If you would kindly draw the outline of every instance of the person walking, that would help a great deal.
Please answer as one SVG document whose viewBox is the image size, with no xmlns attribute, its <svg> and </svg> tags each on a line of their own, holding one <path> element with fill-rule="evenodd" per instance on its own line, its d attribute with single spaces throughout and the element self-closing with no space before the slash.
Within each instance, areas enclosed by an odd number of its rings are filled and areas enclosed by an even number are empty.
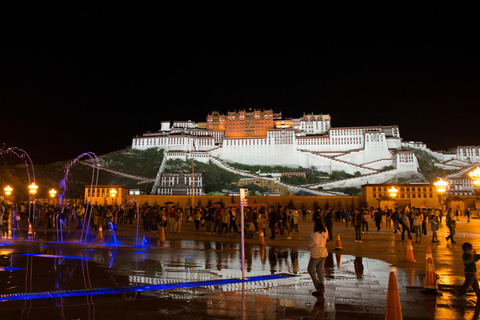
<svg viewBox="0 0 480 320">
<path fill-rule="evenodd" d="M 288 215 L 288 219 L 290 222 L 290 233 L 287 239 L 291 239 L 294 230 L 298 235 L 298 239 L 301 240 L 301 237 L 299 232 L 298 223 L 298 219 L 299 215 L 297 211 L 298 210 L 292 209 L 294 210 L 290 210 Z"/>
<path fill-rule="evenodd" d="M 480 260 L 480 255 L 476 253 L 471 243 L 466 242 L 462 244 L 463 255 L 462 253 L 462 258 L 464 266 L 465 281 L 460 290 L 458 295 L 457 300 L 466 301 L 464 297 L 468 289 L 472 287 L 477 297 L 478 302 L 480 299 L 480 289 L 478 281 L 476 277 L 477 270 L 475 262 Z"/>
<path fill-rule="evenodd" d="M 450 238 L 451 242 L 452 243 L 456 243 L 454 240 L 453 236 L 455 235 L 456 222 L 456 218 L 451 208 L 450 208 L 447 213 L 446 218 L 446 224 L 449 229 L 450 233 L 451 234 L 447 237 L 446 238 L 447 243 Z"/>
<path fill-rule="evenodd" d="M 328 255 L 328 252 L 326 248 L 326 244 L 328 237 L 328 232 L 325 227 L 321 218 L 314 221 L 314 228 L 310 235 L 309 247 L 310 249 L 310 258 L 307 269 L 308 272 L 311 277 L 316 290 L 317 291 L 312 292 L 312 296 L 323 296 L 325 289 L 324 270 L 324 266 L 325 260 Z"/>
<path fill-rule="evenodd" d="M 397 229 L 398 231 L 398 233 L 402 231 L 401 230 L 399 226 L 400 222 L 400 214 L 397 207 L 395 210 L 392 215 L 392 219 L 393 223 L 394 231 L 393 233 L 397 233 Z"/>
</svg>

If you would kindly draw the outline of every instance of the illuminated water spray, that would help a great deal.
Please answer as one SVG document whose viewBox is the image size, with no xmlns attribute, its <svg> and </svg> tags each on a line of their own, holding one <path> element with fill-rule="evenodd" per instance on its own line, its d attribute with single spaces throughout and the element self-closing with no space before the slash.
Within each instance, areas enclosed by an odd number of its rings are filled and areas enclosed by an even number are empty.
<svg viewBox="0 0 480 320">
<path fill-rule="evenodd" d="M 15 147 L 11 147 L 7 148 L 4 144 L 0 151 L 0 155 L 6 155 L 11 154 L 16 156 L 24 161 L 26 167 L 28 179 L 28 185 L 30 186 L 32 182 L 33 177 L 33 184 L 35 184 L 35 174 L 33 162 L 27 152 L 22 149 Z M 32 218 L 35 210 L 35 201 L 33 201 L 33 209 L 31 205 L 30 206 L 31 200 L 31 193 L 29 193 L 28 217 L 28 223 L 32 223 L 32 231 L 33 233 L 34 223 L 30 219 Z M 13 226 L 10 225 L 9 228 Z M 31 174 L 30 172 L 31 169 Z"/>
<path fill-rule="evenodd" d="M 65 209 L 63 202 L 67 188 L 68 177 L 70 170 L 75 163 L 82 158 L 89 157 L 91 161 L 92 169 L 92 175 L 91 182 L 90 191 L 87 196 L 87 198 L 84 217 L 82 225 L 82 230 L 80 236 L 80 244 L 84 241 L 86 242 L 90 222 L 90 218 L 92 211 L 91 207 L 92 207 L 97 191 L 98 179 L 99 173 L 98 158 L 95 153 L 91 152 L 87 152 L 80 155 L 75 159 L 67 166 L 65 170 L 65 174 L 64 178 L 60 181 L 59 186 L 58 198 L 61 208 L 62 213 Z M 63 226 L 64 222 L 61 218 L 56 224 L 57 237 L 57 241 L 63 241 L 62 224 Z"/>
<path fill-rule="evenodd" d="M 139 229 L 139 222 L 140 218 L 139 213 L 140 212 L 138 203 L 136 199 L 133 199 L 129 200 L 125 203 L 121 205 L 121 208 L 124 208 L 131 203 L 135 203 L 136 215 L 135 213 L 137 227 L 136 230 L 136 234 L 135 247 L 139 247 L 139 235 L 138 237 Z M 142 240 L 142 247 L 144 246 L 144 242 Z M 115 220 L 117 220 L 116 218 Z"/>
</svg>

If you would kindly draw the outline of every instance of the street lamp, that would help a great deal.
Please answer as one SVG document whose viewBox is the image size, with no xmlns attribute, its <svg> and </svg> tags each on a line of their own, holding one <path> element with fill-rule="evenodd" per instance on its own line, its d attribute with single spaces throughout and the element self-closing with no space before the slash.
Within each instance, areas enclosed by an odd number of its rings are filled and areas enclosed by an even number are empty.
<svg viewBox="0 0 480 320">
<path fill-rule="evenodd" d="M 447 187 L 448 187 L 449 183 L 440 178 L 434 184 L 435 187 L 439 195 L 439 201 L 441 205 L 442 210 L 444 209 L 443 206 L 443 195 L 446 191 Z"/>
<path fill-rule="evenodd" d="M 6 196 L 10 196 L 13 190 L 9 185 L 8 186 L 4 188 L 4 191 Z"/>
<path fill-rule="evenodd" d="M 30 194 L 35 195 L 38 188 L 38 187 L 33 181 L 32 184 L 28 186 Z"/>
<path fill-rule="evenodd" d="M 57 193 L 57 192 L 56 190 L 52 188 L 49 192 L 50 197 L 52 198 L 52 203 L 53 201 L 53 200 L 55 197 Z"/>
<path fill-rule="evenodd" d="M 390 197 L 395 198 L 396 198 L 398 192 L 398 188 L 397 190 L 393 185 L 391 188 L 387 190 L 390 196 Z"/>
<path fill-rule="evenodd" d="M 476 187 L 480 187 L 480 167 L 477 167 L 476 169 L 470 172 L 469 171 L 469 176 L 473 179 L 473 183 Z"/>
<path fill-rule="evenodd" d="M 110 191 L 110 195 L 112 198 L 112 203 L 114 203 L 115 202 L 116 204 L 116 198 L 117 192 L 116 190 L 112 188 Z"/>
</svg>

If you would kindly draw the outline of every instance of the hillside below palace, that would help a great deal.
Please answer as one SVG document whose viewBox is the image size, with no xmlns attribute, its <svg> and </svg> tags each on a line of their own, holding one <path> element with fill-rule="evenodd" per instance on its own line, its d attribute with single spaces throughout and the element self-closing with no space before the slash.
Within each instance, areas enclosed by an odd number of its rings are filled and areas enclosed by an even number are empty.
<svg viewBox="0 0 480 320">
<path fill-rule="evenodd" d="M 172 158 L 210 162 L 229 170 L 235 170 L 228 164 L 235 163 L 253 165 L 298 167 L 309 168 L 324 172 L 344 171 L 356 177 L 343 181 L 304 186 L 309 190 L 327 189 L 337 187 L 359 186 L 366 183 L 383 183 L 399 177 L 417 174 L 419 168 L 414 149 L 425 151 L 438 161 L 435 165 L 447 169 L 459 169 L 480 161 L 480 147 L 457 147 L 447 151 L 432 151 L 422 142 L 402 141 L 398 125 L 345 127 L 332 127 L 330 114 L 304 114 L 300 118 L 284 119 L 281 113 L 276 113 L 272 110 L 256 110 L 250 111 L 240 110 L 224 114 L 214 111 L 207 115 L 206 122 L 182 121 L 162 121 L 160 131 L 133 137 L 132 148 L 142 150 L 157 148 L 165 150 L 164 161 Z M 162 163 L 157 180 L 165 167 Z M 320 191 L 313 194 L 325 194 Z"/>
</svg>

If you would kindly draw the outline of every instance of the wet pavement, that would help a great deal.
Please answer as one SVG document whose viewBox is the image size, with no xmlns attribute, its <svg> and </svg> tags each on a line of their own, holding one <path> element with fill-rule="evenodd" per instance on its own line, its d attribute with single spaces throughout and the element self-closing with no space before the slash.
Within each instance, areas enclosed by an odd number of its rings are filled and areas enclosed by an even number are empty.
<svg viewBox="0 0 480 320">
<path fill-rule="evenodd" d="M 327 245 L 330 252 L 325 264 L 326 290 L 324 298 L 312 297 L 313 286 L 306 269 L 309 260 L 308 237 L 312 226 L 310 221 L 300 221 L 301 240 L 287 240 L 285 236 L 277 236 L 275 240 L 269 240 L 269 230 L 265 241 L 268 246 L 259 246 L 258 235 L 246 241 L 245 257 L 247 278 L 275 274 L 292 275 L 278 279 L 244 283 L 240 281 L 224 284 L 216 282 L 228 279 L 241 279 L 241 256 L 239 236 L 235 234 L 219 235 L 208 235 L 185 224 L 181 235 L 166 233 L 166 243 L 160 243 L 159 234 L 140 231 L 137 239 L 135 226 L 120 226 L 114 237 L 106 230 L 102 243 L 96 233 L 88 244 L 73 243 L 77 234 L 73 228 L 70 235 L 65 234 L 66 243 L 55 243 L 55 233 L 37 229 L 34 240 L 27 241 L 25 232 L 13 237 L 3 237 L 0 241 L 0 295 L 47 292 L 66 292 L 66 296 L 0 302 L 1 319 L 279 319 L 384 319 L 389 274 L 393 270 L 397 276 L 403 319 L 477 319 L 480 313 L 472 292 L 468 293 L 469 302 L 455 301 L 456 293 L 463 282 L 463 268 L 461 260 L 461 243 L 468 241 L 478 248 L 480 244 L 477 231 L 480 225 L 479 220 L 469 223 L 458 221 L 456 244 L 446 244 L 447 229 L 443 224 L 439 232 L 440 244 L 430 244 L 430 232 L 421 245 L 412 241 L 416 263 L 405 263 L 406 242 L 387 228 L 363 234 L 362 243 L 354 243 L 354 229 L 341 223 L 334 224 L 334 233 L 341 236 L 342 250 L 335 250 L 335 240 Z M 431 245 L 441 295 L 423 293 L 426 247 Z M 69 291 L 104 289 L 105 294 L 78 296 L 68 296 Z M 209 280 L 205 286 L 179 286 L 157 290 L 159 285 L 193 283 Z M 138 288 L 152 285 L 151 290 L 121 292 L 121 288 Z"/>
</svg>

